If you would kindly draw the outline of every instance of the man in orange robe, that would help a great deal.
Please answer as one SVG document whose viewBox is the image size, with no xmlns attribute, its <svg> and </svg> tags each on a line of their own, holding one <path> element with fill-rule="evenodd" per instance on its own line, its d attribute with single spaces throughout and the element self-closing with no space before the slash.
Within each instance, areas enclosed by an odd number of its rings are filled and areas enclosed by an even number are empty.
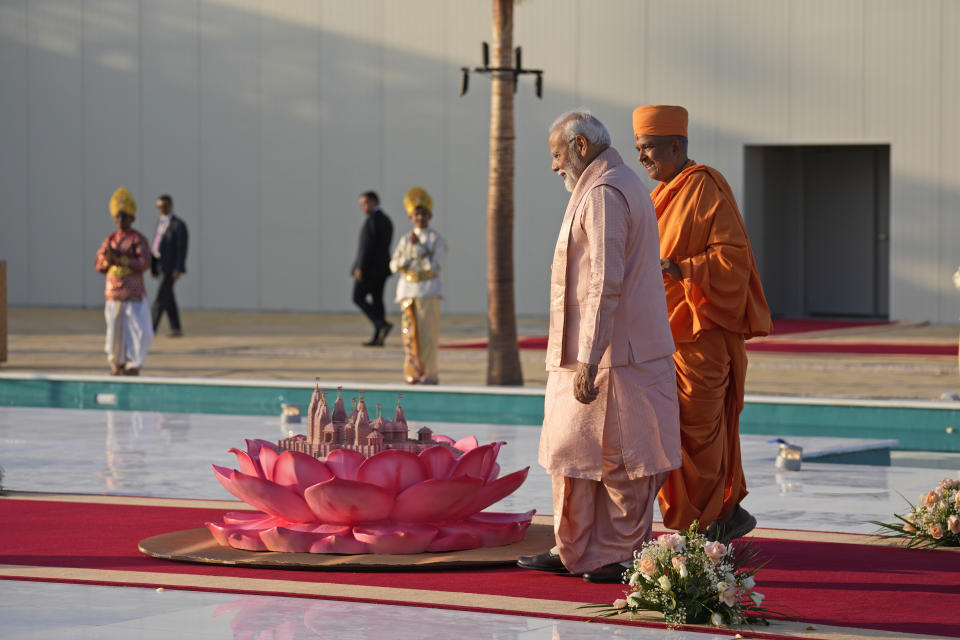
<svg viewBox="0 0 960 640">
<path fill-rule="evenodd" d="M 675 358 L 681 426 L 682 468 L 673 470 L 657 496 L 666 527 L 685 530 L 695 519 L 710 538 L 726 541 L 745 535 L 756 526 L 756 519 L 739 505 L 747 494 L 740 456 L 739 419 L 744 403 L 744 385 L 747 363 L 744 340 L 771 332 L 771 320 L 748 236 L 731 189 L 719 171 L 687 158 L 687 111 L 681 106 L 645 106 L 635 109 L 633 119 L 638 159 L 651 178 L 660 182 L 651 194 L 658 221 L 661 263 L 671 330 L 676 346 Z"/>
</svg>

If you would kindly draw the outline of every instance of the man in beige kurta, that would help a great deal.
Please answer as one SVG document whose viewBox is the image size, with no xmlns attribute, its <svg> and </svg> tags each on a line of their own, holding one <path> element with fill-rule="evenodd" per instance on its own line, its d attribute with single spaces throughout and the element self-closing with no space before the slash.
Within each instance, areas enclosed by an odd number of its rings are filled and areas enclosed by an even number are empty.
<svg viewBox="0 0 960 640">
<path fill-rule="evenodd" d="M 542 554 L 519 558 L 519 566 L 550 571 L 568 571 L 595 582 L 620 582 L 626 564 L 652 533 L 653 499 L 670 470 L 681 465 L 679 417 L 672 357 L 674 346 L 670 332 L 660 270 L 657 227 L 654 209 L 642 182 L 611 146 L 608 130 L 587 111 L 562 115 L 551 129 L 550 144 L 553 166 L 571 192 L 554 253 L 550 290 L 550 324 L 546 363 L 548 375 L 539 461 L 553 477 L 556 547 Z"/>
</svg>

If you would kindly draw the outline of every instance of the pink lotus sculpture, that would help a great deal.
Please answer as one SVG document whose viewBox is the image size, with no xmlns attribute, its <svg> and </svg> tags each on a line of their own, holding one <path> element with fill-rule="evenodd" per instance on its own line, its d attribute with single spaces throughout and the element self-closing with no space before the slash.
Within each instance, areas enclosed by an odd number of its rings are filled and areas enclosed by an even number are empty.
<svg viewBox="0 0 960 640">
<path fill-rule="evenodd" d="M 416 454 L 402 450 L 385 450 L 368 457 L 350 449 L 334 449 L 324 461 L 296 451 L 281 451 L 265 440 L 246 440 L 246 451 L 234 449 L 240 471 L 212 465 L 219 482 L 233 495 L 263 512 L 227 512 L 222 523 L 205 523 L 219 544 L 245 550 L 349 554 L 401 554 L 450 551 L 510 544 L 522 539 L 535 511 L 520 514 L 480 512 L 515 491 L 526 479 L 529 467 L 498 478 L 497 458 L 501 441 L 481 446 L 473 435 L 455 443 L 442 435 L 433 439 L 452 443 L 452 447 L 436 444 Z"/>
</svg>

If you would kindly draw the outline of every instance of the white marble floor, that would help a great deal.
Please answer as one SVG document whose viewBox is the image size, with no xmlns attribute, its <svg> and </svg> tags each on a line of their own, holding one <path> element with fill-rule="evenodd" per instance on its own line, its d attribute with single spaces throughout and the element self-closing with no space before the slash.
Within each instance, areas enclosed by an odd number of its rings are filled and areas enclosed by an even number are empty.
<svg viewBox="0 0 960 640">
<path fill-rule="evenodd" d="M 717 638 L 731 635 L 666 631 L 525 617 L 276 597 L 251 598 L 225 594 L 0 580 L 0 639 L 53 638 L 395 638 L 454 637 L 499 640 L 508 638 L 566 640 L 610 638 Z M 232 497 L 215 480 L 209 464 L 236 466 L 228 448 L 241 445 L 244 438 L 276 439 L 288 435 L 279 418 L 237 416 L 1 407 L 0 412 L 0 467 L 4 468 L 3 487 L 9 490 L 227 499 Z M 742 437 L 745 472 L 750 493 L 743 505 L 757 516 L 761 527 L 864 533 L 876 531 L 870 520 L 887 520 L 905 505 L 902 495 L 912 500 L 954 470 L 915 466 L 882 467 L 805 463 L 799 472 L 779 472 L 772 465 L 778 446 L 762 435 Z M 506 440 L 499 461 L 504 473 L 531 465 L 528 482 L 494 509 L 551 512 L 550 481 L 536 463 L 537 427 L 431 423 L 433 430 L 457 438 L 474 433 L 480 441 Z M 796 439 L 808 451 L 847 443 L 838 439 Z"/>
</svg>

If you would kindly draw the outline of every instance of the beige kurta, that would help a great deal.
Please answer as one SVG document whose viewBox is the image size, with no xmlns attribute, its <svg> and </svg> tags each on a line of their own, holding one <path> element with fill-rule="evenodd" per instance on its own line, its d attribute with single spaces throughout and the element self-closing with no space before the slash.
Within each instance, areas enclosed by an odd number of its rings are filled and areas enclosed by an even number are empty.
<svg viewBox="0 0 960 640">
<path fill-rule="evenodd" d="M 540 440 L 539 461 L 550 474 L 600 481 L 604 474 L 604 424 L 614 425 L 619 431 L 619 457 L 629 478 L 654 475 L 680 466 L 680 438 L 675 379 L 668 365 L 674 346 L 669 327 L 659 260 L 658 236 L 654 208 L 640 178 L 626 166 L 612 147 L 599 154 L 581 175 L 564 215 L 552 265 L 550 323 L 547 357 L 548 380 L 545 399 L 545 416 Z M 578 361 L 599 365 L 599 397 L 587 406 L 573 397 L 573 379 Z"/>
</svg>

